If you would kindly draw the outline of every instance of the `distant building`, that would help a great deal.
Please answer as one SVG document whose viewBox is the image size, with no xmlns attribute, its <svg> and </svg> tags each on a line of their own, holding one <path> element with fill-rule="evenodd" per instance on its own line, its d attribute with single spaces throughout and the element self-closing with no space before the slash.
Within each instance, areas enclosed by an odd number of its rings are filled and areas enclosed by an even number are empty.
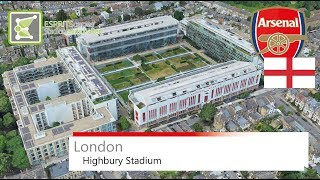
<svg viewBox="0 0 320 180">
<path fill-rule="evenodd" d="M 93 172 L 89 171 L 69 171 L 69 161 L 67 160 L 65 160 L 57 164 L 50 166 L 49 169 L 50 177 L 53 179 L 94 179 L 94 175 Z"/>
<path fill-rule="evenodd" d="M 97 61 L 120 56 L 132 53 L 135 53 L 147 50 L 153 48 L 158 48 L 166 45 L 175 43 L 177 42 L 178 26 L 178 21 L 170 16 L 164 16 L 127 23 L 100 29 L 102 31 L 101 34 L 86 34 L 81 36 L 77 38 L 77 45 L 79 50 L 88 60 Z"/>
</svg>

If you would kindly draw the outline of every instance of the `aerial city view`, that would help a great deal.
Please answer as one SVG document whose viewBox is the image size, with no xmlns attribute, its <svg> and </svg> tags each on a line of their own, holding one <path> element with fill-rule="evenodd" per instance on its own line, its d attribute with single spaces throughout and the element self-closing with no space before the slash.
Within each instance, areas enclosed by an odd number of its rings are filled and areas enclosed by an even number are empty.
<svg viewBox="0 0 320 180">
<path fill-rule="evenodd" d="M 145 179 L 320 179 L 320 1 L 119 1 L 0 1 L 0 69 L 1 73 L 0 108 L 0 178 L 10 179 Z M 295 171 L 69 171 L 69 138 L 76 132 L 91 132 L 309 132 L 309 166 L 302 172 Z M 307 39 L 298 57 L 315 57 L 315 88 L 264 88 L 264 62 L 255 51 L 251 37 L 251 24 L 253 13 L 263 8 L 276 6 L 294 8 L 304 13 Z M 30 19 L 15 13 L 8 19 L 8 13 L 16 10 L 34 10 L 42 12 Z M 40 17 L 39 29 L 31 27 Z M 9 21 L 14 17 L 20 17 L 15 21 Z M 39 38 L 31 34 L 37 31 Z M 34 44 L 27 44 L 28 39 Z"/>
</svg>

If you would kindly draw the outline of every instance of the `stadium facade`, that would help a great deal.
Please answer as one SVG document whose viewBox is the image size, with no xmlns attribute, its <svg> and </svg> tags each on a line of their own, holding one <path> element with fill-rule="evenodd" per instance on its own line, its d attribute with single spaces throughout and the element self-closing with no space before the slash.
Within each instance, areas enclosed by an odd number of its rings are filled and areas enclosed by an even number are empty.
<svg viewBox="0 0 320 180">
<path fill-rule="evenodd" d="M 200 109 L 205 103 L 214 103 L 223 101 L 225 99 L 238 95 L 246 91 L 254 90 L 258 88 L 261 74 L 261 69 L 257 69 L 253 63 L 249 62 L 244 62 L 232 60 L 227 62 L 216 65 L 211 65 L 177 77 L 159 82 L 152 85 L 132 90 L 129 95 L 129 99 L 132 103 L 134 107 L 134 121 L 140 126 L 146 125 L 147 126 L 161 122 L 188 112 Z"/>
</svg>

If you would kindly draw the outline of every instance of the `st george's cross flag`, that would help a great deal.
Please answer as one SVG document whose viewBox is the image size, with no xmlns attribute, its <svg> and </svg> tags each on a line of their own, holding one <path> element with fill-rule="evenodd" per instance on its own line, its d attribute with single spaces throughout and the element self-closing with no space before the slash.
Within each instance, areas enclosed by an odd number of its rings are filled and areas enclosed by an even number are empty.
<svg viewBox="0 0 320 180">
<path fill-rule="evenodd" d="M 264 58 L 264 88 L 315 88 L 315 58 L 284 58 Z"/>
</svg>

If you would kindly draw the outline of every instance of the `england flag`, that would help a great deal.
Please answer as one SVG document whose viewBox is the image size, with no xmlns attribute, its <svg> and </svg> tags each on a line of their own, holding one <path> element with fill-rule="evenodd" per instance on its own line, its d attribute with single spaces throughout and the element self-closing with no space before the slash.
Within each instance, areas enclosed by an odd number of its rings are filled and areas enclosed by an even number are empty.
<svg viewBox="0 0 320 180">
<path fill-rule="evenodd" d="M 285 58 L 264 58 L 264 88 L 315 88 L 315 58 Z"/>
</svg>

